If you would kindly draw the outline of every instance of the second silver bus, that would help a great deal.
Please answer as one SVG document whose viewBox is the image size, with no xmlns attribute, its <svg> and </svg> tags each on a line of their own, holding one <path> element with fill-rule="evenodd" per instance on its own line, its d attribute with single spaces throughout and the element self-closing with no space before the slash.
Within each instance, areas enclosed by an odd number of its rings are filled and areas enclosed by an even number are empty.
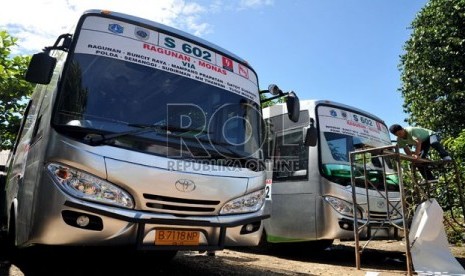
<svg viewBox="0 0 465 276">
<path fill-rule="evenodd" d="M 403 235 L 396 226 L 402 224 L 401 211 L 388 215 L 388 205 L 400 206 L 398 180 L 394 166 L 387 164 L 381 158 L 373 157 L 367 164 L 367 168 L 377 185 L 383 185 L 382 172 L 384 167 L 387 171 L 386 186 L 390 203 L 385 200 L 385 191 L 366 189 L 364 185 L 356 185 L 355 190 L 358 206 L 354 208 L 352 196 L 350 152 L 360 147 L 374 148 L 392 145 L 388 130 L 382 119 L 363 110 L 336 102 L 319 100 L 301 100 L 299 122 L 292 122 L 288 119 L 285 105 L 279 104 L 264 109 L 264 117 L 271 131 L 268 146 L 268 155 L 273 161 L 272 179 L 268 180 L 268 199 L 271 203 L 271 218 L 267 219 L 264 224 L 266 239 L 269 243 L 293 243 L 315 241 L 325 247 L 331 245 L 334 239 L 354 239 L 354 215 L 358 216 L 360 224 L 367 223 L 367 218 L 370 218 L 369 224 L 361 234 L 360 238 L 371 238 L 390 239 Z"/>
</svg>

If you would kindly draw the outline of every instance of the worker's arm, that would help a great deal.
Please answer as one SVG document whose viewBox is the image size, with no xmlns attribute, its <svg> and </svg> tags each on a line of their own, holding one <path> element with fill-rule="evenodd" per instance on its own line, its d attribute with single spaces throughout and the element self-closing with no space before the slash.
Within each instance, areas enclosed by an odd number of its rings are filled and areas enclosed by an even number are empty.
<svg viewBox="0 0 465 276">
<path fill-rule="evenodd" d="M 416 143 L 415 147 L 415 151 L 413 155 L 415 158 L 419 158 L 420 153 L 421 151 L 421 147 L 422 141 L 418 139 L 414 138 L 414 139 Z"/>
<path fill-rule="evenodd" d="M 412 153 L 409 146 L 407 145 L 403 147 L 403 149 L 406 155 L 410 155 L 408 156 L 412 155 Z"/>
</svg>

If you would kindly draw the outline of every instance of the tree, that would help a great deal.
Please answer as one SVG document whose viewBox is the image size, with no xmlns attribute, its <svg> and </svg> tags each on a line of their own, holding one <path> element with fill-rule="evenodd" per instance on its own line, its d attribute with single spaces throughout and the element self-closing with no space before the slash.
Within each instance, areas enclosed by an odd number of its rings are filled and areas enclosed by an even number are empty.
<svg viewBox="0 0 465 276">
<path fill-rule="evenodd" d="M 13 145 L 15 137 L 21 121 L 23 111 L 27 103 L 27 99 L 31 94 L 33 89 L 32 85 L 24 80 L 24 75 L 30 60 L 30 56 L 24 56 L 18 55 L 11 58 L 11 48 L 16 45 L 17 39 L 11 36 L 5 31 L 0 31 L 0 149 L 10 149 Z"/>
<path fill-rule="evenodd" d="M 405 53 L 401 57 L 399 68 L 401 72 L 402 87 L 399 89 L 404 99 L 403 109 L 409 116 L 406 121 L 411 125 L 417 125 L 441 132 L 444 139 L 444 144 L 452 155 L 456 165 L 457 171 L 449 169 L 447 173 L 448 182 L 431 188 L 440 204 L 445 209 L 446 230 L 450 242 L 454 243 L 463 239 L 463 219 L 465 212 L 465 204 L 461 181 L 455 181 L 457 176 L 465 180 L 465 79 L 465 0 L 430 0 L 411 23 L 412 33 L 404 46 Z M 460 218 L 458 223 L 454 218 Z M 455 195 L 450 197 L 444 195 Z M 455 226 L 452 221 L 457 222 Z"/>
<path fill-rule="evenodd" d="M 401 72 L 402 87 L 399 89 L 404 99 L 403 107 L 405 112 L 411 116 L 405 121 L 412 125 L 417 125 L 442 132 L 443 137 L 456 137 L 465 127 L 465 28 L 465 0 L 452 0 L 448 1 L 438 0 L 430 0 L 427 4 L 417 15 L 411 25 L 413 31 L 409 39 L 404 46 L 405 53 L 401 57 L 399 68 Z"/>
</svg>

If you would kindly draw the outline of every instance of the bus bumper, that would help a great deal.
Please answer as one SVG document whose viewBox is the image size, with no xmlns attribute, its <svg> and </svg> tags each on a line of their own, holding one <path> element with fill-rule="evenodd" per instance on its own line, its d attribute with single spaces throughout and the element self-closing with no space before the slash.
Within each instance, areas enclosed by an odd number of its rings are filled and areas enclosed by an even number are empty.
<svg viewBox="0 0 465 276">
<path fill-rule="evenodd" d="M 56 214 L 55 218 L 44 223 L 35 234 L 35 238 L 31 240 L 31 244 L 62 245 L 83 245 L 94 246 L 119 245 L 123 246 L 132 245 L 141 250 L 221 250 L 226 247 L 243 246 L 257 246 L 262 235 L 263 225 L 262 220 L 271 217 L 264 212 L 264 208 L 254 213 L 222 216 L 190 217 L 183 218 L 165 214 L 156 214 L 133 210 L 128 210 L 85 202 L 73 201 L 66 200 L 60 214 Z M 191 242 L 181 239 L 160 245 L 155 242 L 157 232 L 161 230 L 175 232 L 180 235 L 188 235 L 193 233 L 199 235 L 197 242 Z"/>
</svg>

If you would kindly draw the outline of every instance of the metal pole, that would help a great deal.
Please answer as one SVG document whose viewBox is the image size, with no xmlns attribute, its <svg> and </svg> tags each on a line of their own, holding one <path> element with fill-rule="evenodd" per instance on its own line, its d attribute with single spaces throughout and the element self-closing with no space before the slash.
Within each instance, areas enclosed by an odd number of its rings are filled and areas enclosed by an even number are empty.
<svg viewBox="0 0 465 276">
<path fill-rule="evenodd" d="M 355 250 L 356 266 L 357 270 L 361 270 L 361 264 L 359 246 L 359 238 L 358 225 L 357 210 L 357 206 L 355 184 L 354 162 L 354 155 L 357 153 L 351 152 L 349 156 L 351 167 L 351 173 L 352 195 L 352 199 L 354 211 L 354 223 L 353 227 L 355 244 Z"/>
<path fill-rule="evenodd" d="M 407 223 L 406 215 L 406 202 L 404 186 L 403 185 L 402 170 L 399 151 L 398 146 L 396 146 L 397 160 L 397 167 L 399 178 L 399 186 L 401 197 L 401 203 L 403 222 L 404 233 L 405 237 L 406 251 L 406 259 L 407 271 L 407 275 L 411 276 L 412 274 L 412 270 L 413 266 L 412 264 L 410 247 L 409 232 L 409 227 Z"/>
</svg>

